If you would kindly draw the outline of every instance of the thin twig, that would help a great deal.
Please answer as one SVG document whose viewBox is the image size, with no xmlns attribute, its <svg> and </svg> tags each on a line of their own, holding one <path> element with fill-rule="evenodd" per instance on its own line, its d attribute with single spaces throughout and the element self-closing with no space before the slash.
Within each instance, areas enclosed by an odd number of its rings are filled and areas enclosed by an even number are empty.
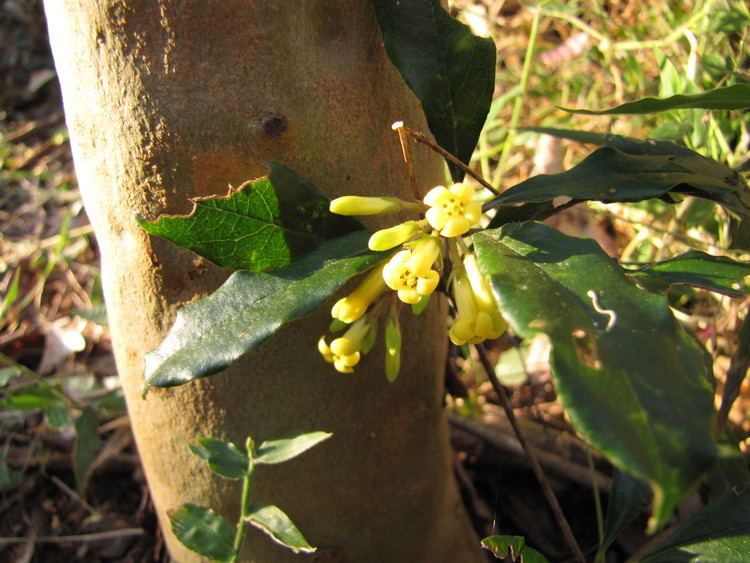
<svg viewBox="0 0 750 563">
<path fill-rule="evenodd" d="M 481 344 L 474 345 L 486 374 L 486 375 L 498 397 L 511 426 L 528 459 L 532 469 L 540 484 L 568 546 L 579 563 L 586 563 L 584 555 L 573 534 L 569 524 L 563 513 L 556 496 L 546 476 L 539 463 L 533 448 L 526 440 L 522 433 L 505 390 L 494 375 L 494 370 L 489 360 L 485 347 Z"/>
<path fill-rule="evenodd" d="M 468 175 L 473 178 L 484 187 L 496 195 L 500 193 L 488 182 L 478 174 L 472 170 L 452 154 L 429 140 L 426 136 L 419 132 L 410 129 L 404 125 L 403 127 L 404 131 L 416 141 L 427 146 L 458 167 Z"/>
<path fill-rule="evenodd" d="M 124 528 L 122 529 L 87 534 L 54 536 L 43 536 L 22 538 L 18 537 L 0 537 L 0 545 L 5 544 L 44 543 L 88 542 L 116 538 L 144 535 L 145 531 L 141 528 Z"/>
<path fill-rule="evenodd" d="M 422 199 L 417 183 L 415 170 L 410 148 L 408 135 L 405 129 L 403 121 L 397 121 L 392 124 L 392 128 L 398 134 L 404 160 L 407 166 L 410 182 L 412 186 L 415 198 L 418 200 Z"/>
<path fill-rule="evenodd" d="M 96 509 L 87 502 L 79 495 L 60 479 L 53 475 L 50 475 L 50 480 L 59 488 L 93 515 L 98 515 L 99 513 Z"/>
</svg>

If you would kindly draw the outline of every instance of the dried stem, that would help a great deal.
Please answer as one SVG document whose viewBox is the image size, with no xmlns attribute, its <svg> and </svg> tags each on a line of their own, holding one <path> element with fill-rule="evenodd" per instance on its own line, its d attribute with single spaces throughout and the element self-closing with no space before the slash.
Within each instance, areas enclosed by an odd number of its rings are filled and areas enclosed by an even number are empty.
<svg viewBox="0 0 750 563">
<path fill-rule="evenodd" d="M 564 515 L 554 492 L 546 476 L 539 463 L 533 448 L 526 440 L 522 433 L 505 390 L 494 375 L 494 370 L 489 360 L 485 347 L 481 344 L 476 344 L 475 348 L 488 378 L 500 401 L 502 407 L 518 440 L 521 445 L 535 475 L 540 484 L 568 546 L 579 563 L 586 563 L 583 553 L 574 536 L 567 520 Z"/>
<path fill-rule="evenodd" d="M 418 142 L 427 146 L 431 149 L 439 154 L 444 158 L 457 166 L 468 175 L 475 179 L 479 183 L 494 194 L 499 195 L 498 191 L 480 175 L 472 170 L 452 154 L 434 143 L 421 133 L 410 129 L 401 123 L 401 129 L 413 139 Z"/>
</svg>

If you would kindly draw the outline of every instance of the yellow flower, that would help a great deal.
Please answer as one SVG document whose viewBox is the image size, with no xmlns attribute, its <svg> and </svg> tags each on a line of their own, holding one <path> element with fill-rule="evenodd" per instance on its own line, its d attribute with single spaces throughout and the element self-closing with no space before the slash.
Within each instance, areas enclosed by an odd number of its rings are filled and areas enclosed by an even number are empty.
<svg viewBox="0 0 750 563">
<path fill-rule="evenodd" d="M 408 221 L 392 227 L 376 231 L 370 238 L 368 244 L 369 248 L 374 251 L 384 251 L 395 247 L 413 238 L 419 231 L 424 223 L 424 221 Z"/>
<path fill-rule="evenodd" d="M 497 338 L 503 334 L 507 328 L 507 324 L 500 314 L 498 308 L 486 279 L 479 273 L 474 256 L 470 254 L 464 258 L 464 268 L 456 268 L 453 286 L 455 303 L 458 314 L 454 323 L 449 332 L 449 337 L 454 344 L 461 345 L 468 343 L 475 344 L 487 339 Z"/>
<path fill-rule="evenodd" d="M 330 347 L 325 341 L 325 337 L 321 337 L 318 343 L 318 350 L 327 362 L 332 363 L 337 371 L 341 373 L 353 373 L 353 367 L 359 363 L 361 356 L 361 349 L 363 340 L 370 330 L 371 326 L 366 317 L 360 319 L 351 326 L 343 336 L 335 339 L 331 342 Z"/>
<path fill-rule="evenodd" d="M 417 207 L 417 204 L 404 201 L 394 197 L 373 197 L 351 196 L 344 196 L 332 200 L 329 207 L 331 212 L 336 214 L 349 216 L 354 215 L 368 215 L 387 214 L 399 212 L 403 209 L 411 209 Z"/>
<path fill-rule="evenodd" d="M 413 304 L 418 303 L 423 296 L 430 295 L 438 285 L 439 273 L 431 268 L 440 254 L 440 245 L 436 237 L 427 237 L 412 244 L 411 248 L 400 251 L 393 256 L 383 269 L 383 278 L 388 286 L 397 292 L 400 300 L 406 303 Z"/>
<path fill-rule="evenodd" d="M 429 191 L 424 199 L 424 203 L 430 207 L 426 212 L 425 216 L 430 225 L 443 236 L 449 238 L 465 234 L 481 218 L 481 203 L 473 201 L 474 189 L 462 183 L 456 183 L 449 188 L 438 186 Z"/>
<path fill-rule="evenodd" d="M 372 302 L 384 292 L 386 288 L 383 278 L 383 269 L 385 262 L 371 270 L 362 282 L 352 293 L 336 302 L 332 308 L 331 313 L 332 317 L 348 324 L 352 323 L 362 317 Z"/>
</svg>

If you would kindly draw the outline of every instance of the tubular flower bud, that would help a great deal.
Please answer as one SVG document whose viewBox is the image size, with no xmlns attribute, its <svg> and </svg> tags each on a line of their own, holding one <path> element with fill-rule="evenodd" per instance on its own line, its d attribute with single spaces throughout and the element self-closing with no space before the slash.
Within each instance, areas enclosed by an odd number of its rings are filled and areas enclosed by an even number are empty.
<svg viewBox="0 0 750 563">
<path fill-rule="evenodd" d="M 374 251 L 385 251 L 400 245 L 413 237 L 419 232 L 421 225 L 419 221 L 408 221 L 392 227 L 376 231 L 370 238 L 368 244 L 369 248 Z"/>
<path fill-rule="evenodd" d="M 342 337 L 334 339 L 329 346 L 325 341 L 325 337 L 321 337 L 318 343 L 318 350 L 327 362 L 332 363 L 337 371 L 341 373 L 353 373 L 353 367 L 359 363 L 361 356 L 361 349 L 363 340 L 370 330 L 370 325 L 366 318 L 362 318 L 353 324 Z"/>
<path fill-rule="evenodd" d="M 386 288 L 383 278 L 384 263 L 371 270 L 357 288 L 352 293 L 336 302 L 332 308 L 331 313 L 332 317 L 348 324 L 353 322 L 362 317 L 372 302 L 384 292 Z"/>
<path fill-rule="evenodd" d="M 387 286 L 396 291 L 400 300 L 406 303 L 413 304 L 419 302 L 422 296 L 429 295 L 435 290 L 439 281 L 439 273 L 431 268 L 440 254 L 440 246 L 438 240 L 433 237 L 427 237 L 417 242 L 408 249 L 403 250 L 395 254 L 383 269 L 383 277 Z"/>
<path fill-rule="evenodd" d="M 449 238 L 465 234 L 481 218 L 481 203 L 473 201 L 474 189 L 462 183 L 457 183 L 448 188 L 441 186 L 437 186 L 428 192 L 424 199 L 424 203 L 430 207 L 426 212 L 425 216 L 430 225 L 443 236 Z"/>
<path fill-rule="evenodd" d="M 385 330 L 385 345 L 386 349 L 385 362 L 385 368 L 386 376 L 389 382 L 393 382 L 397 377 L 400 370 L 401 348 L 401 335 L 398 317 L 392 312 L 386 323 Z"/>
<path fill-rule="evenodd" d="M 496 304 L 486 281 L 478 271 L 473 255 L 469 255 L 464 261 L 465 268 L 457 269 L 453 285 L 455 305 L 459 314 L 449 332 L 449 336 L 452 342 L 457 345 L 462 345 L 467 343 L 476 344 L 486 339 L 497 338 L 505 332 L 507 324 L 499 313 Z"/>
<path fill-rule="evenodd" d="M 373 197 L 351 196 L 345 196 L 334 199 L 330 203 L 330 212 L 341 215 L 368 215 L 389 214 L 398 212 L 403 209 L 415 207 L 415 204 L 404 201 L 394 197 Z"/>
</svg>

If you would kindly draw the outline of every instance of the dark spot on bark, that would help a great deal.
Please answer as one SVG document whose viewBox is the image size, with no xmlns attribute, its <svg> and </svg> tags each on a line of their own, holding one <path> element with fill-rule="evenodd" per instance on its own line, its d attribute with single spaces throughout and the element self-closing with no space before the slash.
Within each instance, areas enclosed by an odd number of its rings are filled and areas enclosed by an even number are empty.
<svg viewBox="0 0 750 563">
<path fill-rule="evenodd" d="M 256 117 L 251 120 L 251 127 L 265 137 L 270 139 L 278 137 L 286 131 L 288 127 L 288 120 L 283 114 L 272 112 L 264 112 L 264 113 Z"/>
<path fill-rule="evenodd" d="M 346 176 L 346 181 L 350 181 L 351 180 L 351 176 L 349 175 Z"/>
</svg>

